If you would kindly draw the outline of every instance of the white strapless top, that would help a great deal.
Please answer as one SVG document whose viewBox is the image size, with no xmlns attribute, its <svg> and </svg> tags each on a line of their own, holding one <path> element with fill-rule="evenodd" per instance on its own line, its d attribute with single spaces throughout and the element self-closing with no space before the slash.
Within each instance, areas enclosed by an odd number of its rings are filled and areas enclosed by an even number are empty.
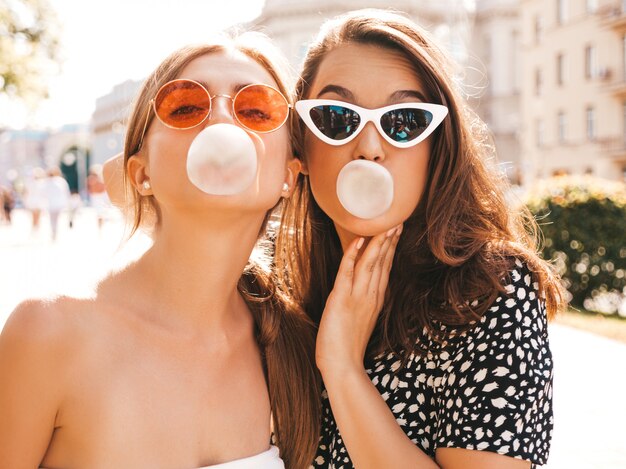
<svg viewBox="0 0 626 469">
<path fill-rule="evenodd" d="M 272 445 L 269 450 L 254 456 L 244 458 L 223 463 L 215 465 L 207 466 L 197 469 L 285 469 L 283 461 L 279 455 L 279 450 L 276 446 Z"/>
<path fill-rule="evenodd" d="M 197 469 L 285 469 L 283 461 L 279 455 L 279 450 L 276 446 L 272 445 L 268 451 L 252 456 L 227 462 L 209 466 L 205 466 Z M 46 468 L 38 468 L 42 469 Z"/>
</svg>

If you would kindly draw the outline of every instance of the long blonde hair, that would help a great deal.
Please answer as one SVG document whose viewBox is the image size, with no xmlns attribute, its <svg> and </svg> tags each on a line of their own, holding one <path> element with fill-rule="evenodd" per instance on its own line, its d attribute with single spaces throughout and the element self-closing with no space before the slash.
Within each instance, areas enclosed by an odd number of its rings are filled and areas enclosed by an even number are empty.
<svg viewBox="0 0 626 469">
<path fill-rule="evenodd" d="M 313 364 L 314 346 L 314 327 L 301 308 L 276 288 L 271 273 L 259 263 L 249 262 L 238 283 L 238 289 L 247 303 L 255 319 L 257 340 L 262 351 L 274 423 L 274 434 L 287 468 L 296 469 L 307 467 L 313 459 L 317 447 L 320 424 L 319 395 L 320 387 L 318 374 Z M 234 49 L 247 55 L 263 66 L 273 77 L 280 91 L 292 102 L 287 70 L 284 59 L 266 37 L 258 33 L 249 32 L 236 36 L 224 36 L 217 43 L 182 48 L 165 59 L 143 84 L 128 123 L 124 152 L 124 164 L 140 150 L 140 140 L 145 126 L 149 127 L 154 119 L 154 113 L 149 110 L 149 103 L 161 86 L 179 75 L 180 71 L 189 63 L 200 56 Z M 158 230 L 160 216 L 158 205 L 152 196 L 144 197 L 129 184 L 125 175 L 127 193 L 132 196 L 133 218 L 132 232 L 136 231 L 147 219 L 154 218 Z M 269 210 L 259 234 L 265 233 L 265 225 L 273 210 Z"/>
<path fill-rule="evenodd" d="M 352 12 L 327 22 L 307 52 L 301 76 L 296 86 L 296 99 L 307 99 L 321 63 L 330 52 L 346 43 L 374 45 L 382 49 L 400 52 L 410 61 L 424 86 L 428 101 L 448 106 L 449 115 L 433 135 L 425 189 L 420 202 L 407 222 L 396 252 L 385 303 L 369 346 L 369 356 L 391 350 L 407 358 L 413 352 L 420 353 L 418 337 L 425 329 L 436 339 L 445 342 L 433 320 L 453 325 L 462 330 L 482 316 L 503 289 L 503 280 L 510 272 L 514 258 L 523 260 L 533 272 L 545 297 L 550 317 L 557 310 L 561 301 L 561 286 L 551 267 L 538 256 L 535 243 L 536 223 L 526 212 L 516 214 L 507 207 L 504 196 L 504 178 L 489 164 L 493 157 L 485 126 L 463 101 L 451 78 L 453 72 L 452 63 L 427 32 L 405 17 L 388 11 L 368 9 Z M 314 321 L 318 322 L 335 279 L 342 251 L 332 220 L 323 212 L 312 195 L 308 176 L 300 175 L 295 193 L 284 208 L 277 244 L 277 270 L 284 288 L 302 304 Z M 294 147 L 300 158 L 306 159 L 304 140 L 306 130 L 302 122 L 294 122 Z"/>
</svg>

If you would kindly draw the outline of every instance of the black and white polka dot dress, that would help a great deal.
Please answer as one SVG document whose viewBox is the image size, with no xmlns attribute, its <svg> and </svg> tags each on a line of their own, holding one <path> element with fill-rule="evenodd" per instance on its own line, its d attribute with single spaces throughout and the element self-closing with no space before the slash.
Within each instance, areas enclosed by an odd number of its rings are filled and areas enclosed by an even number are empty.
<svg viewBox="0 0 626 469">
<path fill-rule="evenodd" d="M 423 356 L 412 355 L 404 368 L 400 370 L 400 361 L 391 354 L 379 357 L 366 364 L 366 371 L 391 410 L 401 428 L 418 447 L 433 458 L 438 447 L 451 447 L 494 452 L 530 461 L 535 465 L 546 464 L 553 426 L 552 401 L 552 357 L 549 347 L 545 305 L 527 268 L 517 261 L 505 293 L 500 295 L 473 328 L 451 339 L 451 345 L 442 351 L 433 341 L 431 350 L 439 350 Z M 337 469 L 353 467 L 333 417 L 326 392 L 323 392 L 322 431 L 319 448 L 312 467 Z"/>
</svg>

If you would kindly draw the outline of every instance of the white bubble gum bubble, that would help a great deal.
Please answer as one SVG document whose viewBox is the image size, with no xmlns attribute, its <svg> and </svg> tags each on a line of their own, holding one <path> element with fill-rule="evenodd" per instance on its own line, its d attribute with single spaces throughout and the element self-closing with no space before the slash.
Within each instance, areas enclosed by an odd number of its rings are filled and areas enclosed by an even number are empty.
<svg viewBox="0 0 626 469">
<path fill-rule="evenodd" d="M 388 170 L 379 164 L 366 160 L 354 160 L 346 165 L 340 172 L 337 179 L 337 194 L 340 202 L 347 211 L 356 217 L 364 219 L 373 219 L 385 213 L 390 207 L 393 201 L 394 189 L 393 179 Z"/>
<path fill-rule="evenodd" d="M 191 182 L 204 192 L 213 195 L 234 195 L 242 192 L 252 184 L 256 176 L 257 166 L 257 157 L 254 143 L 248 134 L 239 127 L 229 124 L 214 124 L 204 129 L 195 137 L 188 151 L 187 162 L 187 173 Z"/>
</svg>

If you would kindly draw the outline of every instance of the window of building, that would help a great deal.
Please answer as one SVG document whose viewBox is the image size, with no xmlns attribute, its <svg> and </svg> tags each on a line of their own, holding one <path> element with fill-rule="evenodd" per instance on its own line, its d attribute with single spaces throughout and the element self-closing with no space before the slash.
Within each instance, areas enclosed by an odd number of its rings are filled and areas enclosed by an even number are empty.
<svg viewBox="0 0 626 469">
<path fill-rule="evenodd" d="M 568 18 L 568 0 L 556 0 L 557 6 L 557 22 L 558 24 L 562 24 L 566 22 Z"/>
<path fill-rule="evenodd" d="M 596 0 L 586 0 L 586 10 L 588 14 L 593 14 L 596 12 L 598 5 L 598 1 Z"/>
<path fill-rule="evenodd" d="M 491 63 L 492 49 L 492 43 L 491 38 L 489 35 L 485 35 L 483 38 L 484 57 L 484 61 L 487 65 Z"/>
<path fill-rule="evenodd" d="M 514 93 L 518 93 L 520 89 L 520 75 L 519 52 L 521 48 L 520 45 L 519 35 L 518 31 L 514 30 L 511 37 L 512 45 L 510 55 L 512 75 L 512 87 Z"/>
<path fill-rule="evenodd" d="M 543 75 L 541 70 L 536 68 L 535 73 L 535 95 L 537 96 L 541 96 L 543 92 Z"/>
<path fill-rule="evenodd" d="M 588 106 L 586 109 L 586 131 L 587 139 L 591 141 L 591 140 L 595 140 L 596 136 L 596 124 L 595 119 L 596 119 L 594 107 Z"/>
<path fill-rule="evenodd" d="M 587 45 L 585 49 L 585 78 L 590 79 L 595 77 L 597 69 L 596 60 L 596 52 L 595 47 L 591 45 Z"/>
<path fill-rule="evenodd" d="M 535 17 L 534 27 L 535 39 L 535 43 L 538 44 L 542 42 L 543 36 L 543 18 L 539 15 Z"/>
<path fill-rule="evenodd" d="M 567 130 L 566 125 L 567 127 L 566 117 L 565 113 L 562 111 L 558 113 L 557 119 L 558 123 L 557 122 L 558 130 L 558 140 L 560 144 L 565 143 L 566 139 L 566 132 Z"/>
<path fill-rule="evenodd" d="M 488 75 L 490 75 L 492 66 L 491 64 L 492 60 L 492 41 L 490 35 L 486 35 L 482 38 L 483 48 L 483 63 Z M 486 81 L 485 90 L 484 90 L 487 96 L 491 96 L 493 83 L 492 82 L 492 77 L 489 77 Z"/>
<path fill-rule="evenodd" d="M 623 104 L 623 145 L 625 149 L 626 147 L 626 101 L 624 101 Z"/>
<path fill-rule="evenodd" d="M 561 53 L 557 55 L 556 68 L 557 68 L 556 72 L 557 84 L 562 86 L 565 80 L 565 58 L 564 54 Z"/>
<path fill-rule="evenodd" d="M 557 177 L 562 176 L 566 176 L 570 174 L 570 171 L 566 169 L 556 169 L 552 171 L 552 176 Z"/>
<path fill-rule="evenodd" d="M 492 39 L 490 35 L 487 34 L 482 37 L 483 49 L 483 62 L 487 70 L 487 73 L 491 73 L 492 53 L 493 48 L 492 43 Z M 488 87 L 487 91 L 490 91 L 491 80 L 488 80 Z"/>
<path fill-rule="evenodd" d="M 540 119 L 536 121 L 536 141 L 537 147 L 543 147 L 545 143 L 544 120 Z"/>
<path fill-rule="evenodd" d="M 622 80 L 626 80 L 626 35 L 625 33 L 622 37 Z"/>
</svg>

